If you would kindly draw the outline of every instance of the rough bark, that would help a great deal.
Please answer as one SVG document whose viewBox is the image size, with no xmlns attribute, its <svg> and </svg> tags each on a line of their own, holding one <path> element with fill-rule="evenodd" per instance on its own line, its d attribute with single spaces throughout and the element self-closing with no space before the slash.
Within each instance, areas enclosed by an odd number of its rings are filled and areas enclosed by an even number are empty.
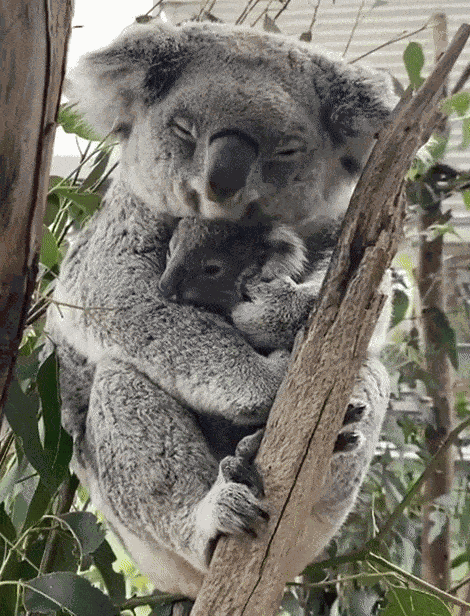
<svg viewBox="0 0 470 616">
<path fill-rule="evenodd" d="M 1 66 L 0 107 L 0 202 L 0 414 L 4 403 L 24 325 L 25 317 L 34 285 L 37 266 L 37 255 L 41 242 L 47 180 L 52 154 L 56 117 L 64 72 L 66 48 L 70 30 L 72 7 L 72 0 L 0 0 Z"/>
<path fill-rule="evenodd" d="M 442 203 L 437 203 L 432 210 L 422 211 L 419 222 L 420 230 L 419 260 L 418 267 L 418 285 L 421 308 L 421 324 L 426 360 L 426 369 L 430 377 L 427 385 L 428 393 L 432 400 L 432 423 L 426 427 L 426 446 L 431 457 L 435 454 L 453 427 L 453 409 L 452 380 L 448 356 L 442 344 L 441 331 L 436 325 L 436 309 L 443 314 L 446 308 L 445 269 L 443 260 L 444 236 L 440 234 L 433 238 L 430 228 L 434 225 L 447 223 L 449 217 L 442 212 Z M 441 457 L 438 465 L 426 483 L 423 490 L 423 530 L 421 540 L 422 570 L 422 578 L 445 591 L 451 586 L 451 535 L 450 520 L 448 515 L 437 536 L 433 537 L 434 525 L 432 515 L 435 510 L 434 499 L 451 492 L 454 478 L 454 450 L 450 446 Z M 433 33 L 436 62 L 447 47 L 447 26 L 445 14 L 435 14 Z M 444 136 L 448 131 L 447 120 L 444 116 L 438 126 L 438 132 Z"/>
<path fill-rule="evenodd" d="M 399 242 L 404 211 L 402 192 L 404 175 L 417 149 L 431 132 L 437 93 L 470 34 L 470 26 L 462 26 L 446 54 L 412 100 L 402 106 L 392 126 L 380 136 L 355 192 L 345 219 L 342 234 L 306 336 L 295 354 L 288 374 L 271 411 L 265 437 L 257 460 L 265 481 L 267 498 L 272 514 L 266 535 L 253 542 L 224 538 L 219 540 L 209 573 L 192 611 L 192 616 L 268 616 L 276 613 L 287 577 L 287 565 L 300 545 L 302 526 L 319 494 L 325 461 L 329 459 L 351 390 L 354 376 L 365 356 L 368 343 L 382 304 L 382 298 L 376 290 L 384 272 L 389 265 Z"/>
</svg>

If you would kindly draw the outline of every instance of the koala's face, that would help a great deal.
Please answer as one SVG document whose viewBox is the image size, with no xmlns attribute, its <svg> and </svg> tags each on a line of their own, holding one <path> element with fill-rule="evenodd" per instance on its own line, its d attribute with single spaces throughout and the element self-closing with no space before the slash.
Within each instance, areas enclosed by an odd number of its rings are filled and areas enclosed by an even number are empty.
<svg viewBox="0 0 470 616">
<path fill-rule="evenodd" d="M 191 217 L 181 219 L 170 241 L 166 267 L 160 279 L 159 286 L 162 295 L 173 300 L 206 307 L 226 315 L 238 303 L 242 300 L 243 281 L 260 271 L 271 250 L 268 240 L 270 228 L 263 225 L 243 225 L 228 221 L 208 221 Z"/>
<path fill-rule="evenodd" d="M 384 123 L 394 102 L 388 76 L 333 61 L 308 45 L 279 36 L 232 26 L 200 24 L 188 24 L 180 28 L 149 25 L 134 27 L 105 49 L 85 57 L 75 73 L 75 89 L 70 96 L 102 132 L 112 130 L 122 138 L 121 180 L 132 193 L 158 212 L 167 212 L 175 216 L 196 216 L 239 220 L 254 203 L 266 214 L 286 222 L 302 222 L 320 215 L 334 218 L 345 210 L 341 196 L 355 181 L 377 131 Z"/>
</svg>

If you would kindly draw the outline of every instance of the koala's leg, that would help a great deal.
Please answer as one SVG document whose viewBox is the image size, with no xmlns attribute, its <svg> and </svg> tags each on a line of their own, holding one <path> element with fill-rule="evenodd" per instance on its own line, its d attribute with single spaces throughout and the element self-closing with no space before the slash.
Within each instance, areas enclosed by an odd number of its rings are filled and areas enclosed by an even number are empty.
<svg viewBox="0 0 470 616">
<path fill-rule="evenodd" d="M 91 391 L 85 434 L 75 444 L 75 462 L 78 475 L 89 490 L 93 502 L 104 514 L 134 559 L 160 590 L 195 596 L 207 568 L 216 538 L 222 533 L 252 535 L 267 516 L 256 494 L 256 480 L 251 481 L 250 473 L 241 473 L 243 464 L 232 462 L 244 458 L 243 451 L 233 457 L 224 458 L 219 465 L 213 456 L 192 414 L 131 366 L 113 360 L 100 362 L 97 366 Z"/>
<path fill-rule="evenodd" d="M 339 434 L 330 466 L 329 472 L 326 476 L 321 499 L 313 506 L 311 516 L 305 526 L 302 552 L 294 554 L 291 576 L 297 575 L 320 554 L 343 524 L 354 505 L 361 485 L 374 455 L 383 421 L 388 405 L 390 390 L 388 374 L 379 360 L 371 357 L 363 364 L 358 377 L 347 410 L 343 427 Z"/>
</svg>

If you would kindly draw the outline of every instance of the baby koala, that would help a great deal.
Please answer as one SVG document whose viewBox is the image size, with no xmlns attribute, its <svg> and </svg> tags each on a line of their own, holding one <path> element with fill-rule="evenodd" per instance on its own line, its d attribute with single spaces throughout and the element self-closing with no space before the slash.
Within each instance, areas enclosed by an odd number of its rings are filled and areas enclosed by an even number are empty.
<svg viewBox="0 0 470 616">
<path fill-rule="evenodd" d="M 224 220 L 210 220 L 193 217 L 185 217 L 180 220 L 170 241 L 166 267 L 160 279 L 159 289 L 166 298 L 203 307 L 227 319 L 237 327 L 256 348 L 266 351 L 281 348 L 291 349 L 296 333 L 307 317 L 319 289 L 319 284 L 296 284 L 304 273 L 307 262 L 305 245 L 293 229 L 287 226 L 264 221 L 250 219 L 245 222 Z"/>
</svg>

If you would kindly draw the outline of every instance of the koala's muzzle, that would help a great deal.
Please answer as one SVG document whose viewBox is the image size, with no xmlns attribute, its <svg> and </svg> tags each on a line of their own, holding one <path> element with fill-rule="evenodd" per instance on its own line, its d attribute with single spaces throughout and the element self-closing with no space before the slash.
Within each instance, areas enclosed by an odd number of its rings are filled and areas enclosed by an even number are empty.
<svg viewBox="0 0 470 616">
<path fill-rule="evenodd" d="M 209 199 L 217 203 L 222 203 L 229 199 L 245 186 L 253 164 L 258 154 L 258 144 L 250 137 L 242 132 L 234 131 L 225 131 L 212 136 L 208 149 L 207 182 L 206 192 Z"/>
</svg>

